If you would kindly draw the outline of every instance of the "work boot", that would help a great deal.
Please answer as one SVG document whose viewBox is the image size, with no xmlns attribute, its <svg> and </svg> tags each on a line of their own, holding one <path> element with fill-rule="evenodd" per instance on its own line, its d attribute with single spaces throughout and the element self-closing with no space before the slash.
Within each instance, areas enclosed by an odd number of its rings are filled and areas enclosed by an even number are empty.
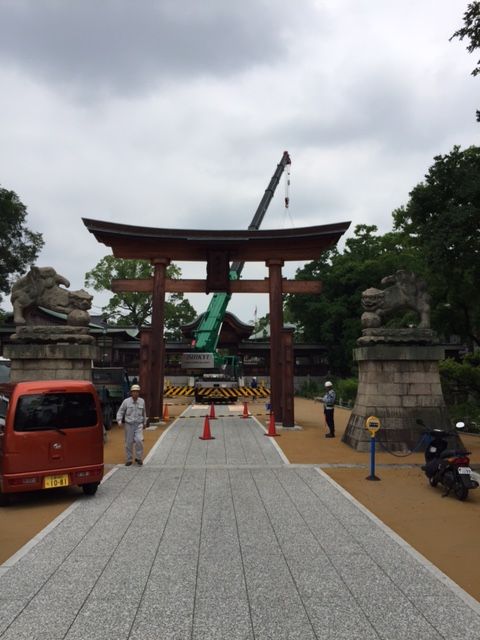
<svg viewBox="0 0 480 640">
<path fill-rule="evenodd" d="M 329 433 L 324 436 L 327 438 L 331 438 L 335 437 L 334 434 L 330 433 Z"/>
<path fill-rule="evenodd" d="M 127 460 L 129 461 L 126 461 L 125 466 L 130 466 L 132 465 L 132 461 L 131 460 Z"/>
<path fill-rule="evenodd" d="M 139 459 L 135 459 L 135 461 L 138 465 L 142 466 L 143 465 L 143 461 Z"/>
</svg>

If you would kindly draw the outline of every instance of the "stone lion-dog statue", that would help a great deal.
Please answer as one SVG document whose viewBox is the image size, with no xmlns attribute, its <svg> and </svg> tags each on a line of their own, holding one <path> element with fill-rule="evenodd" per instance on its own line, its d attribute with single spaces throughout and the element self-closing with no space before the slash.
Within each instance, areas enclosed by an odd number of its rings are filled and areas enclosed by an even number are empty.
<svg viewBox="0 0 480 640">
<path fill-rule="evenodd" d="M 364 311 L 361 317 L 362 327 L 366 329 L 381 327 L 387 318 L 398 311 L 414 310 L 419 316 L 419 328 L 426 329 L 430 327 L 430 297 L 426 289 L 426 282 L 414 273 L 399 269 L 395 274 L 384 277 L 381 281 L 381 285 L 387 285 L 384 289 L 370 288 L 362 292 L 362 307 Z"/>
<path fill-rule="evenodd" d="M 37 267 L 33 266 L 28 273 L 17 280 L 12 287 L 11 298 L 14 314 L 14 324 L 19 325 L 28 324 L 24 314 L 27 309 L 37 307 L 43 307 L 52 311 L 67 314 L 67 324 L 77 326 L 87 326 L 90 320 L 88 312 L 93 298 L 86 290 L 70 291 L 60 286 L 70 287 L 70 283 L 65 277 L 59 274 L 51 267 Z"/>
</svg>

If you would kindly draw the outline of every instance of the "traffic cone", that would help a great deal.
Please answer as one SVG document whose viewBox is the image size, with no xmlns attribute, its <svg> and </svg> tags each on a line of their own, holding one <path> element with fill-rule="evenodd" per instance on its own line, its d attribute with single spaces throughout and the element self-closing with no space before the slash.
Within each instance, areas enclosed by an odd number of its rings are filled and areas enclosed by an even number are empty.
<svg viewBox="0 0 480 640">
<path fill-rule="evenodd" d="M 209 419 L 208 415 L 206 416 L 205 417 L 203 435 L 199 437 L 199 439 L 204 440 L 216 439 L 211 435 L 210 428 Z"/>
<path fill-rule="evenodd" d="M 270 412 L 270 415 L 268 432 L 264 434 L 265 436 L 272 437 L 277 437 L 280 435 L 276 433 L 274 414 L 273 412 Z"/>
<path fill-rule="evenodd" d="M 246 402 L 244 402 L 243 413 L 242 418 L 249 418 L 250 416 L 248 409 L 248 403 Z"/>
<path fill-rule="evenodd" d="M 215 411 L 215 407 L 213 401 L 211 404 L 209 418 L 212 419 L 216 419 Z"/>
<path fill-rule="evenodd" d="M 166 422 L 169 420 L 168 406 L 166 403 L 164 406 L 163 417 L 163 421 Z"/>
</svg>

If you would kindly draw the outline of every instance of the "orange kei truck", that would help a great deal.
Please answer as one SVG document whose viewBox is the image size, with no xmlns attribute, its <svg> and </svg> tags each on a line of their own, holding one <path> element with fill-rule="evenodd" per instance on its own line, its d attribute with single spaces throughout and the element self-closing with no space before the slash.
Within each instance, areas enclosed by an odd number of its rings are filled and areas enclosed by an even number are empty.
<svg viewBox="0 0 480 640">
<path fill-rule="evenodd" d="M 100 402 L 94 386 L 88 381 L 55 380 L 22 382 L 5 386 L 0 399 L 0 505 L 8 504 L 10 496 L 14 493 L 76 485 L 81 487 L 86 495 L 94 495 L 103 476 L 103 424 Z"/>
</svg>

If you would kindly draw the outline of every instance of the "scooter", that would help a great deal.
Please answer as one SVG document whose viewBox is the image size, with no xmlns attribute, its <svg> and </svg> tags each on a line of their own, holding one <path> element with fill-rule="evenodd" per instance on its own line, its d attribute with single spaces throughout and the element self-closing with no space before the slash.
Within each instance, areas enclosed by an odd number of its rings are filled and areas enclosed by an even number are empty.
<svg viewBox="0 0 480 640">
<path fill-rule="evenodd" d="M 479 483 L 471 477 L 472 471 L 470 467 L 470 452 L 456 449 L 448 449 L 448 437 L 454 434 L 454 432 L 440 429 L 433 429 L 424 433 L 431 438 L 425 450 L 425 464 L 421 467 L 428 479 L 431 486 L 436 487 L 439 483 L 445 490 L 441 497 L 447 497 L 452 490 L 457 498 L 462 501 L 468 497 L 469 490 L 478 488 Z M 463 422 L 458 422 L 455 427 L 460 430 L 465 426 Z M 425 425 L 418 419 L 417 424 Z"/>
</svg>

